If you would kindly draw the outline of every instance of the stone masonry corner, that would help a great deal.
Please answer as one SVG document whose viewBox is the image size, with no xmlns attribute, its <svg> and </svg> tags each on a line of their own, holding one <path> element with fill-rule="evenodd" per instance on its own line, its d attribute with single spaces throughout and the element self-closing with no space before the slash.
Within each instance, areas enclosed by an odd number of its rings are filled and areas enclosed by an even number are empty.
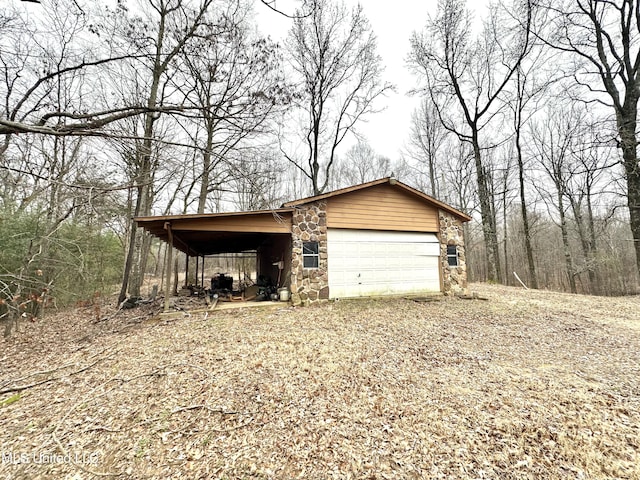
<svg viewBox="0 0 640 480">
<path fill-rule="evenodd" d="M 462 221 L 447 212 L 439 210 L 440 238 L 441 251 L 440 258 L 443 282 L 443 293 L 447 295 L 458 294 L 467 294 L 467 279 L 466 256 L 464 242 L 464 233 Z M 458 258 L 458 267 L 453 267 L 449 266 L 447 255 L 447 246 L 451 245 L 457 246 Z"/>
<path fill-rule="evenodd" d="M 318 201 L 296 207 L 293 214 L 292 231 L 292 257 L 290 287 L 291 291 L 291 300 L 294 305 L 306 305 L 329 298 L 327 240 L 326 201 Z M 319 268 L 303 268 L 302 242 L 318 242 L 319 250 Z"/>
</svg>

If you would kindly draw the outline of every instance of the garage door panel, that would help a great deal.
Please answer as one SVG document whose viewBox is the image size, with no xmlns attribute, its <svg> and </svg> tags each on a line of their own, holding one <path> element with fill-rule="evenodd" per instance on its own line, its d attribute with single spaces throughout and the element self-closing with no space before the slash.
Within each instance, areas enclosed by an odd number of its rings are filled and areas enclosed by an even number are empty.
<svg viewBox="0 0 640 480">
<path fill-rule="evenodd" d="M 354 240 L 354 232 L 358 232 L 358 236 L 361 240 L 364 236 L 369 241 L 378 242 L 383 241 L 387 243 L 401 243 L 403 242 L 414 243 L 418 237 L 428 238 L 427 242 L 432 243 L 438 243 L 436 235 L 427 233 L 386 231 L 365 230 L 341 229 L 330 228 L 328 231 L 334 241 L 346 241 L 351 242 L 360 240 Z"/>
<path fill-rule="evenodd" d="M 328 229 L 329 281 L 331 298 L 433 291 L 440 291 L 439 272 L 439 261 L 440 247 L 437 237 L 433 234 L 406 232 L 391 232 L 338 229 Z"/>
</svg>

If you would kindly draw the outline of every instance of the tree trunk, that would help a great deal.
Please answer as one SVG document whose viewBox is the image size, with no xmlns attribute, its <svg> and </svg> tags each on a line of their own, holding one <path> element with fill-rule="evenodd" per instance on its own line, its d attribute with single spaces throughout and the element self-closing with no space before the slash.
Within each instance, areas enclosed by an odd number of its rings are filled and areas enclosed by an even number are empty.
<svg viewBox="0 0 640 480">
<path fill-rule="evenodd" d="M 130 223 L 129 242 L 129 246 L 126 257 L 120 293 L 118 299 L 118 304 L 120 304 L 127 298 L 127 294 L 130 276 L 131 275 L 135 254 L 135 248 L 134 246 L 138 238 L 137 225 L 133 219 L 137 216 L 139 216 L 141 205 L 141 199 L 140 186 L 137 189 L 137 195 L 135 207 Z"/>
<path fill-rule="evenodd" d="M 520 128 L 516 128 L 516 134 L 515 143 L 518 163 L 519 185 L 519 189 L 521 212 L 523 227 L 525 249 L 529 271 L 529 279 L 531 288 L 538 289 L 538 281 L 533 254 L 533 250 L 531 240 L 531 232 L 528 217 L 526 197 L 525 192 L 524 169 L 524 163 L 522 153 L 522 147 L 520 141 Z"/>
<path fill-rule="evenodd" d="M 436 186 L 435 155 L 434 153 L 429 152 L 428 155 L 429 172 L 431 187 L 431 194 L 434 198 L 438 198 L 438 194 Z"/>
<path fill-rule="evenodd" d="M 565 260 L 566 272 L 568 277 L 571 293 L 577 293 L 577 289 L 575 280 L 573 264 L 568 236 L 568 231 L 564 206 L 562 190 L 558 187 L 558 207 L 560 218 L 560 224 L 562 239 Z"/>
<path fill-rule="evenodd" d="M 509 269 L 508 246 L 508 230 L 507 203 L 508 174 L 508 168 L 504 172 L 503 193 L 502 197 L 503 217 L 503 245 L 504 267 L 504 280 L 505 284 L 509 285 Z"/>
<path fill-rule="evenodd" d="M 162 49 L 164 36 L 164 25 L 165 19 L 162 14 L 157 37 L 156 53 L 152 73 L 152 82 L 147 103 L 149 110 L 144 117 L 144 139 L 139 152 L 140 160 L 136 178 L 137 188 L 136 211 L 135 216 L 148 216 L 151 210 L 152 174 L 152 163 L 151 165 L 154 125 L 157 114 L 153 111 L 157 106 L 157 100 L 161 78 L 166 67 L 161 60 Z M 146 263 L 144 256 L 145 244 L 141 236 L 136 233 L 137 226 L 132 218 L 130 242 L 121 291 L 119 298 L 126 296 L 127 286 L 131 295 L 139 296 Z"/>
<path fill-rule="evenodd" d="M 572 197 L 570 199 L 571 205 L 575 220 L 581 248 L 589 281 L 589 293 L 596 294 L 597 290 L 595 272 L 592 259 L 593 255 L 594 247 L 591 243 L 591 236 L 588 232 L 590 222 L 587 218 L 586 225 L 582 210 L 582 206 Z"/>
<path fill-rule="evenodd" d="M 198 201 L 198 209 L 197 213 L 201 214 L 205 213 L 206 203 L 209 190 L 209 184 L 211 165 L 211 152 L 213 144 L 213 128 L 211 120 L 207 119 L 207 141 L 205 150 L 203 156 L 203 170 Z"/>
<path fill-rule="evenodd" d="M 600 280 L 596 267 L 597 257 L 596 259 L 597 251 L 597 247 L 595 230 L 591 192 L 591 184 L 586 196 L 587 202 L 587 223 L 589 243 L 588 241 L 589 249 L 588 255 L 589 267 L 589 276 L 593 291 L 592 293 L 599 296 L 602 292 Z"/>
<path fill-rule="evenodd" d="M 487 280 L 495 282 L 502 283 L 502 273 L 500 268 L 499 255 L 499 247 L 497 238 L 495 213 L 491 203 L 491 197 L 486 170 L 482 163 L 480 147 L 478 141 L 477 131 L 473 131 L 473 145 L 478 187 L 478 192 L 481 210 L 481 216 L 483 231 L 483 235 L 486 247 Z"/>
<path fill-rule="evenodd" d="M 636 267 L 640 276 L 640 167 L 637 156 L 636 120 L 637 114 L 637 97 L 626 101 L 622 111 L 617 113 L 617 124 L 623 156 L 623 161 L 627 186 L 627 204 L 629 209 L 630 221 L 630 226 L 632 234 L 636 258 Z"/>
</svg>

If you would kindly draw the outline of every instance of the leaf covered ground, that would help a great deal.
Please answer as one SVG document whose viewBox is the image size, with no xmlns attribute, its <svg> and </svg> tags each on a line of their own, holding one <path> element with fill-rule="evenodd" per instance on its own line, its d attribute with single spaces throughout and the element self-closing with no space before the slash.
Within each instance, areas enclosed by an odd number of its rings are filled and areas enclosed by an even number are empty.
<svg viewBox="0 0 640 480">
<path fill-rule="evenodd" d="M 481 285 L 471 287 L 489 301 L 448 298 L 425 304 L 404 299 L 338 301 L 305 308 L 266 308 L 218 311 L 170 319 L 156 319 L 151 306 L 112 316 L 104 306 L 100 314 L 109 319 L 96 322 L 91 308 L 60 312 L 34 324 L 23 324 L 20 333 L 0 344 L 0 478 L 27 479 L 120 477 L 125 478 L 323 479 L 446 478 L 476 479 L 571 478 L 640 478 L 640 297 L 602 298 Z"/>
</svg>

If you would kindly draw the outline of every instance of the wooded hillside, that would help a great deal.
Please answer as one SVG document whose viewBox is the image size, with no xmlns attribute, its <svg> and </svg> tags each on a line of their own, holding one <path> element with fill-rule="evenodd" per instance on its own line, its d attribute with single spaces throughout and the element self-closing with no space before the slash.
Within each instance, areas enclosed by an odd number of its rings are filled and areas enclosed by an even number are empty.
<svg viewBox="0 0 640 480">
<path fill-rule="evenodd" d="M 8 1 L 0 6 L 0 311 L 1 319 L 35 316 L 47 302 L 67 303 L 84 300 L 99 292 L 139 295 L 144 276 L 156 268 L 160 247 L 134 227 L 133 216 L 271 208 L 307 195 L 391 175 L 475 217 L 467 232 L 467 257 L 471 279 L 513 284 L 515 271 L 529 287 L 608 295 L 637 293 L 640 258 L 640 174 L 636 129 L 640 59 L 638 2 L 586 0 L 538 2 L 520 1 L 492 6 L 476 19 L 462 0 L 439 0 L 437 10 L 405 13 L 424 16 L 424 30 L 413 34 L 406 72 L 415 74 L 415 110 L 405 146 L 394 159 L 381 156 L 357 133 L 358 125 L 382 111 L 396 72 L 386 71 L 366 8 L 331 0 L 299 1 L 296 8 L 278 11 L 291 28 L 280 42 L 260 34 L 260 11 L 277 9 L 275 2 L 240 0 L 136 0 L 101 3 L 76 0 Z"/>
</svg>

